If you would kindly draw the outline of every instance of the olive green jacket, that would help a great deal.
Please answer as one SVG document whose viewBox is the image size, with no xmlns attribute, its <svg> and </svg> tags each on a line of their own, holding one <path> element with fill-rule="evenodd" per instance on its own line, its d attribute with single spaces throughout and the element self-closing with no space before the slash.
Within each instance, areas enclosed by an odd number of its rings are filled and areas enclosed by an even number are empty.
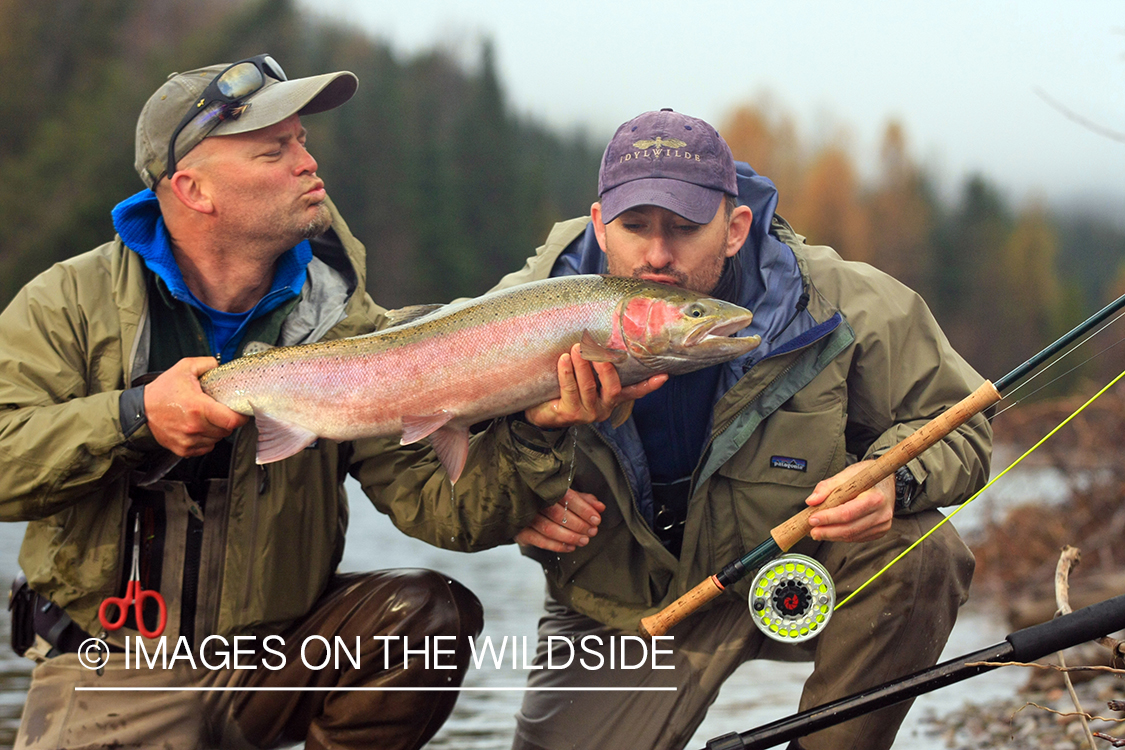
<svg viewBox="0 0 1125 750">
<path fill-rule="evenodd" d="M 573 488 L 595 495 L 607 505 L 598 532 L 587 546 L 563 556 L 528 550 L 543 565 L 551 594 L 562 603 L 597 620 L 625 630 L 634 630 L 640 618 L 658 610 L 767 539 L 772 528 L 804 508 L 804 501 L 818 481 L 838 473 L 850 461 L 877 456 L 981 385 L 982 378 L 954 351 L 919 296 L 889 276 L 865 264 L 844 261 L 830 248 L 809 245 L 777 216 L 770 230 L 795 253 L 810 301 L 807 310 L 818 324 L 840 313 L 843 321 L 830 332 L 794 351 L 771 356 L 757 364 L 714 404 L 712 434 L 695 473 L 679 560 L 664 548 L 639 512 L 636 494 L 615 445 L 598 426 L 578 428 Z M 908 465 L 922 490 L 903 513 L 962 502 L 986 482 L 991 454 L 991 429 L 979 414 Z M 560 253 L 586 230 L 587 218 L 558 224 L 525 268 L 502 279 L 501 288 L 547 277 Z M 807 471 L 793 471 L 771 465 L 771 456 L 807 459 Z M 749 578 L 724 593 L 746 599 Z M 816 542 L 805 539 L 793 551 L 815 554 Z"/>
<path fill-rule="evenodd" d="M 287 460 L 263 466 L 254 464 L 256 433 L 253 422 L 237 431 L 228 479 L 212 481 L 203 508 L 193 501 L 181 482 L 161 481 L 146 490 L 136 489 L 137 469 L 159 449 L 146 426 L 126 439 L 119 420 L 119 398 L 124 388 L 146 369 L 149 273 L 140 257 L 118 239 L 52 267 L 25 286 L 0 317 L 0 520 L 29 522 L 19 559 L 33 590 L 59 604 L 87 633 L 101 633 L 96 611 L 106 597 L 122 594 L 132 555 L 125 542 L 131 503 L 145 502 L 160 520 L 158 545 L 147 541 L 141 571 L 168 601 L 168 636 L 177 636 L 184 576 L 189 515 L 204 521 L 193 631 L 198 636 L 277 631 L 311 609 L 341 559 L 348 513 L 343 481 L 351 470 L 380 507 L 408 531 L 424 516 L 427 530 L 453 546 L 470 549 L 507 542 L 545 504 L 533 488 L 550 497 L 565 491 L 564 459 L 544 443 L 514 440 L 504 420 L 475 439 L 456 498 L 488 494 L 479 518 L 467 518 L 429 451 L 422 447 L 399 448 L 393 439 L 341 443 L 325 440 Z M 382 311 L 364 291 L 365 252 L 333 207 L 333 229 L 326 242 L 314 243 L 317 263 L 337 279 L 335 299 L 321 300 L 308 285 L 282 327 L 282 344 L 368 333 L 383 322 Z M 111 634 L 112 641 L 136 633 L 128 629 Z"/>
</svg>

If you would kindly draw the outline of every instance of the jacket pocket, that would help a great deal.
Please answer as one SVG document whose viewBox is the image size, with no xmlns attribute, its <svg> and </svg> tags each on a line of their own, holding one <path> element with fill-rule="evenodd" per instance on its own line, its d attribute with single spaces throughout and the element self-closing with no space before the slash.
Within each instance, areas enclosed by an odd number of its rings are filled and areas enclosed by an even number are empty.
<svg viewBox="0 0 1125 750">
<path fill-rule="evenodd" d="M 844 407 L 841 401 L 827 408 L 815 411 L 792 411 L 782 407 L 766 418 L 755 433 L 729 460 L 717 469 L 718 474 L 739 483 L 754 484 L 771 484 L 796 487 L 810 488 L 823 479 L 833 475 L 844 468 Z"/>
<path fill-rule="evenodd" d="M 771 529 L 805 508 L 804 501 L 818 482 L 845 468 L 844 403 L 840 401 L 814 411 L 795 411 L 784 407 L 771 414 L 739 450 L 717 470 L 711 488 L 714 533 L 749 550 L 767 538 Z M 721 539 L 716 539 L 717 547 L 725 547 Z"/>
</svg>

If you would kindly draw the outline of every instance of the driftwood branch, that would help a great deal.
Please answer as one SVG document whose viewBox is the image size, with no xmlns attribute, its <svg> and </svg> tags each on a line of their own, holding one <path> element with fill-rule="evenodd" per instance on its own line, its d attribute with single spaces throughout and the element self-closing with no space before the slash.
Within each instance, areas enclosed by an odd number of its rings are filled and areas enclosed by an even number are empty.
<svg viewBox="0 0 1125 750">
<path fill-rule="evenodd" d="M 1069 603 L 1069 583 L 1068 579 L 1070 570 L 1080 562 L 1080 550 L 1067 544 L 1062 550 L 1056 569 L 1055 580 L 1056 603 L 1058 610 L 1058 615 L 1063 616 L 1070 614 L 1072 610 Z M 1063 678 L 1069 695 L 1076 710 L 1084 732 L 1091 750 L 1097 750 L 1093 734 L 1090 728 L 1086 713 L 1082 707 L 1069 674 L 1064 671 Z M 1061 650 L 1056 654 L 1061 667 L 1066 668 L 1065 654 Z"/>
<path fill-rule="evenodd" d="M 1062 550 L 1056 570 L 1055 584 L 1056 594 L 1056 603 L 1059 613 L 1063 615 L 1069 614 L 1073 611 L 1068 601 L 1069 593 L 1068 575 L 1071 569 L 1080 562 L 1080 553 L 1078 549 L 1067 545 Z M 1125 642 L 1120 641 L 1106 636 L 1095 641 L 1110 651 L 1116 664 L 1125 661 Z"/>
<path fill-rule="evenodd" d="M 1088 719 L 1120 724 L 1125 723 L 1125 719 L 1109 718 L 1093 715 L 1083 712 L 1064 712 L 1033 702 L 1029 701 L 1014 712 L 1017 713 L 1028 707 L 1033 707 L 1058 716 L 1061 718 L 1080 717 L 1084 720 Z"/>
</svg>

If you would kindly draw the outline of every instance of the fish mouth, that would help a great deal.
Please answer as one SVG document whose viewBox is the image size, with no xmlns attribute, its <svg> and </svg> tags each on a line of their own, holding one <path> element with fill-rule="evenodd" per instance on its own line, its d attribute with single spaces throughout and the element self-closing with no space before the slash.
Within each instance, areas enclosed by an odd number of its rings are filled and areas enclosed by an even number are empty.
<svg viewBox="0 0 1125 750">
<path fill-rule="evenodd" d="M 753 316 L 751 312 L 747 312 L 725 316 L 720 320 L 705 322 L 693 329 L 685 338 L 685 345 L 692 346 L 718 339 L 729 339 L 730 335 L 744 329 L 752 322 Z"/>
</svg>

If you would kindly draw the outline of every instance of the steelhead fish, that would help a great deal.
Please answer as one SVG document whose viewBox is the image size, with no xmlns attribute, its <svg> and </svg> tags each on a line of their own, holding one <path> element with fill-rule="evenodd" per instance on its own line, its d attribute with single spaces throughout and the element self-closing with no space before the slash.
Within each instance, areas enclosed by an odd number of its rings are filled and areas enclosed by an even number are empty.
<svg viewBox="0 0 1125 750">
<path fill-rule="evenodd" d="M 749 325 L 753 315 L 742 307 L 670 286 L 622 277 L 583 275 L 537 281 L 442 307 L 403 324 L 364 336 L 277 348 L 243 356 L 206 373 L 200 380 L 204 392 L 237 412 L 254 416 L 259 434 L 256 459 L 260 465 L 290 457 L 319 438 L 343 441 L 366 437 L 401 435 L 403 445 L 428 437 L 453 482 L 458 480 L 467 456 L 471 424 L 521 411 L 559 396 L 557 360 L 577 342 L 586 360 L 614 362 L 623 385 L 631 385 L 658 373 L 681 374 L 737 358 L 758 346 L 761 337 L 729 337 Z"/>
</svg>

